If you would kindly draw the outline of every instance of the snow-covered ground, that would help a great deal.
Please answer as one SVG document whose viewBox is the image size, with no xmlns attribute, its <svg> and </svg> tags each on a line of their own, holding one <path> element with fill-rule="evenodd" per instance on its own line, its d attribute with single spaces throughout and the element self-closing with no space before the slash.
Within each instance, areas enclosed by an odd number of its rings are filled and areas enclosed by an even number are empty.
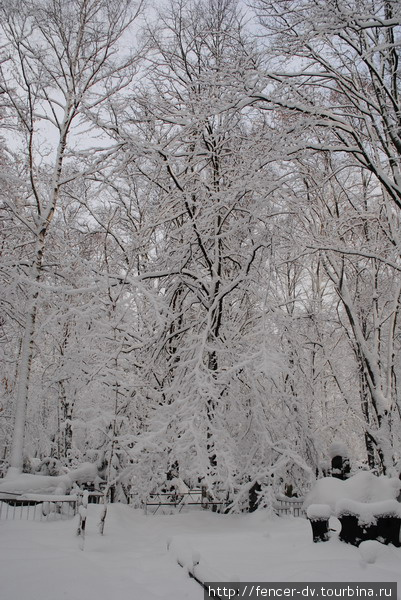
<svg viewBox="0 0 401 600">
<path fill-rule="evenodd" d="M 335 535 L 329 542 L 313 544 L 309 522 L 303 519 L 271 517 L 263 510 L 249 515 L 219 515 L 205 511 L 193 511 L 185 514 L 148 516 L 127 506 L 115 504 L 109 507 L 103 537 L 97 531 L 101 507 L 89 505 L 85 548 L 81 551 L 76 534 L 78 520 L 41 522 L 27 521 L 0 521 L 0 600 L 112 600 L 203 600 L 203 590 L 177 563 L 177 559 L 188 567 L 199 560 L 198 571 L 218 581 L 350 581 L 368 582 L 373 581 L 398 582 L 398 599 L 401 589 L 401 549 L 366 541 L 359 549 L 339 542 Z"/>
</svg>

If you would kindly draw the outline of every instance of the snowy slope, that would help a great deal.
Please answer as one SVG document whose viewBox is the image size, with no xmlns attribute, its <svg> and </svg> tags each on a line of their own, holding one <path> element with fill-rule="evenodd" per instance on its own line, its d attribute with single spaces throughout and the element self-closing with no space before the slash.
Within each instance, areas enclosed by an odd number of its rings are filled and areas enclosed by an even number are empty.
<svg viewBox="0 0 401 600">
<path fill-rule="evenodd" d="M 195 559 L 206 573 L 218 574 L 230 580 L 289 581 L 397 581 L 401 590 L 401 549 L 379 545 L 374 543 L 358 549 L 344 544 L 335 539 L 323 544 L 313 544 L 310 526 L 306 520 L 290 518 L 272 518 L 262 511 L 249 515 L 218 515 L 204 511 L 168 516 L 146 516 L 139 510 L 118 504 L 109 506 L 104 537 L 99 535 L 97 528 L 101 507 L 89 505 L 85 549 L 81 552 L 76 534 L 77 520 L 57 522 L 0 521 L 0 575 L 2 600 L 57 600 L 61 599 L 76 600 L 203 600 L 203 591 L 176 562 L 179 556 L 189 563 Z"/>
</svg>

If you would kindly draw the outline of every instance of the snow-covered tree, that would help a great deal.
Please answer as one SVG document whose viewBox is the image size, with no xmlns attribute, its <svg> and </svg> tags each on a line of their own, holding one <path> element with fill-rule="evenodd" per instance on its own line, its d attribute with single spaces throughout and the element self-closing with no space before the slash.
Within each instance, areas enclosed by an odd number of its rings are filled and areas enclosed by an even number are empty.
<svg viewBox="0 0 401 600">
<path fill-rule="evenodd" d="M 134 474 L 146 494 L 177 471 L 189 483 L 206 482 L 224 495 L 235 490 L 238 499 L 258 481 L 271 482 L 272 473 L 284 475 L 294 465 L 308 471 L 307 457 L 317 461 L 311 438 L 305 432 L 304 443 L 298 444 L 300 424 L 294 413 L 290 432 L 286 406 L 304 403 L 304 397 L 284 397 L 286 384 L 279 371 L 288 372 L 288 362 L 282 347 L 273 308 L 276 300 L 271 294 L 276 251 L 288 212 L 279 160 L 283 155 L 277 132 L 260 109 L 239 108 L 245 94 L 263 85 L 258 74 L 260 55 L 249 39 L 235 2 L 174 3 L 162 13 L 156 27 L 149 27 L 146 33 L 149 49 L 143 75 L 143 94 L 134 93 L 126 104 L 111 104 L 111 117 L 102 119 L 105 130 L 119 141 L 126 156 L 140 188 L 150 190 L 143 215 L 150 242 L 140 276 L 157 295 L 164 320 L 146 354 L 146 365 L 140 377 L 152 400 L 141 435 L 133 441 L 132 455 Z M 135 240 L 136 227 L 130 227 Z"/>
<path fill-rule="evenodd" d="M 3 52 L 8 55 L 1 65 L 0 84 L 5 115 L 5 125 L 14 137 L 13 142 L 19 153 L 24 172 L 24 188 L 15 202 L 12 198 L 6 200 L 9 210 L 24 229 L 29 245 L 23 283 L 25 294 L 23 336 L 21 341 L 15 402 L 15 420 L 10 462 L 12 468 L 21 470 L 23 457 L 23 441 L 37 316 L 43 274 L 53 266 L 46 264 L 45 254 L 47 238 L 65 183 L 80 176 L 82 171 L 67 173 L 65 166 L 72 163 L 73 149 L 80 145 L 76 135 L 85 128 L 86 114 L 126 85 L 133 59 L 118 53 L 118 42 L 131 23 L 134 15 L 131 2 L 127 0 L 111 3 L 88 0 L 45 0 L 38 2 L 22 2 L 15 0 L 1 5 Z M 92 154 L 101 153 L 101 148 L 93 143 Z M 91 138 L 90 129 L 84 134 Z"/>
<path fill-rule="evenodd" d="M 398 225 L 400 202 L 399 72 L 397 68 L 401 14 L 398 2 L 289 2 L 259 0 L 256 9 L 265 32 L 271 58 L 266 74 L 266 88 L 262 94 L 250 95 L 249 103 L 262 101 L 282 128 L 289 156 L 302 157 L 322 173 L 321 177 L 306 168 L 304 196 L 313 202 L 318 195 L 325 215 L 322 220 L 306 208 L 306 222 L 315 237 L 309 244 L 316 251 L 321 250 L 322 264 L 338 295 L 344 313 L 339 317 L 345 332 L 352 340 L 354 357 L 358 366 L 363 415 L 365 420 L 369 462 L 373 464 L 373 447 L 377 450 L 382 469 L 391 470 L 400 459 L 394 449 L 398 445 L 400 405 L 394 375 L 399 306 L 399 247 Z"/>
</svg>

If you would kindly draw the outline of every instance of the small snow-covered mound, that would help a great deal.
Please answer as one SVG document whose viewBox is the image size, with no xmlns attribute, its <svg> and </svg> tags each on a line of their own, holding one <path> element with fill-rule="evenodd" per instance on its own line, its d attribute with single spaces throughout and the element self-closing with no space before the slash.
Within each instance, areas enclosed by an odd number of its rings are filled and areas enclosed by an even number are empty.
<svg viewBox="0 0 401 600">
<path fill-rule="evenodd" d="M 182 567 L 199 581 L 203 583 L 207 581 L 229 581 L 229 578 L 222 572 L 216 569 L 214 565 L 203 556 L 198 550 L 194 550 L 192 545 L 185 536 L 175 536 L 168 541 L 168 549 L 171 555 L 173 555 L 179 565 Z"/>
<path fill-rule="evenodd" d="M 365 563 L 370 564 L 374 564 L 382 553 L 385 548 L 381 543 L 375 540 L 367 540 L 360 543 L 359 547 L 359 551 L 362 559 Z"/>
</svg>

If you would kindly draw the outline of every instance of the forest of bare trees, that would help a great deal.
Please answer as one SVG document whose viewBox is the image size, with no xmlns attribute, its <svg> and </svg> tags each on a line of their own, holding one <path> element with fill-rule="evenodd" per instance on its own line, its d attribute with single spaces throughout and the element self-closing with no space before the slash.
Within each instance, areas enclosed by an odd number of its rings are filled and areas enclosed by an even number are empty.
<svg viewBox="0 0 401 600">
<path fill-rule="evenodd" d="M 166 0 L 157 11 L 132 0 L 9 0 L 0 3 L 0 458 L 3 471 L 34 471 L 51 456 L 55 470 L 91 461 L 123 499 L 130 489 L 142 496 L 163 488 L 171 477 L 180 477 L 189 487 L 203 483 L 217 499 L 230 498 L 238 510 L 246 506 L 249 491 L 257 482 L 266 496 L 291 485 L 298 494 L 326 467 L 329 445 L 338 440 L 346 442 L 351 463 L 391 475 L 401 473 L 401 355 L 401 243 L 401 5 L 398 0 L 252 0 L 247 4 L 229 0 Z"/>
</svg>

